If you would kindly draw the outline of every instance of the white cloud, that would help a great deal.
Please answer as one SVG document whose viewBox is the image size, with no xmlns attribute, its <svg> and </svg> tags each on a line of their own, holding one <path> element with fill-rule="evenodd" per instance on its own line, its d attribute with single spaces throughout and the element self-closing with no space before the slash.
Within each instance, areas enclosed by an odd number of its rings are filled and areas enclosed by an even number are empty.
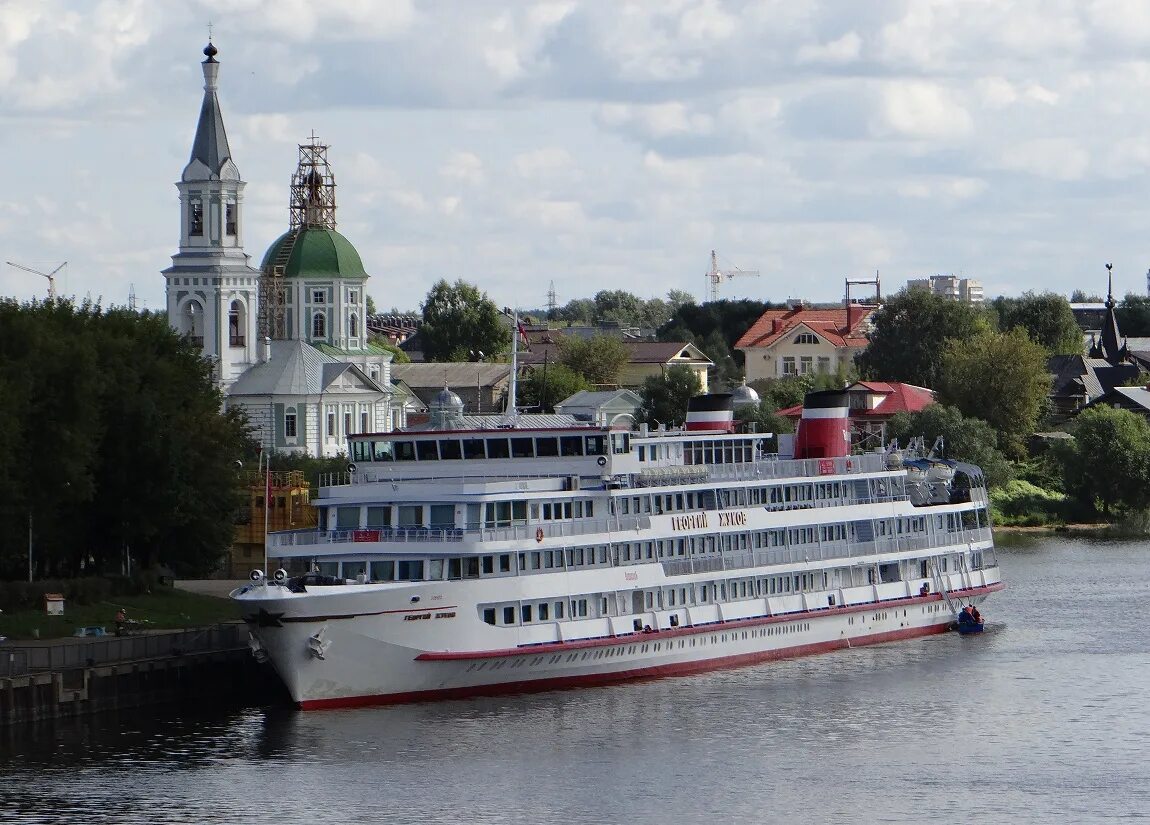
<svg viewBox="0 0 1150 825">
<path fill-rule="evenodd" d="M 520 154 L 514 158 L 513 162 L 517 172 L 521 177 L 529 179 L 569 179 L 572 175 L 574 160 L 571 154 L 564 148 L 555 146 L 543 148 Z"/>
<path fill-rule="evenodd" d="M 892 135 L 916 139 L 933 139 L 952 140 L 964 137 L 972 130 L 973 123 L 969 114 L 949 90 L 934 83 L 919 81 L 890 81 L 882 87 L 880 108 L 872 122 L 871 127 L 877 135 Z"/>
<path fill-rule="evenodd" d="M 824 44 L 809 44 L 801 46 L 798 50 L 797 55 L 799 63 L 822 63 L 832 65 L 843 65 L 856 61 L 860 55 L 862 43 L 861 37 L 853 30 L 836 39 Z"/>
<path fill-rule="evenodd" d="M 1007 146 L 1001 152 L 995 163 L 1001 169 L 1023 172 L 1037 177 L 1058 181 L 1073 181 L 1082 179 L 1090 167 L 1090 152 L 1074 140 L 1063 138 L 1040 138 Z"/>
<path fill-rule="evenodd" d="M 645 105 L 635 105 L 611 103 L 603 105 L 599 111 L 599 119 L 606 126 L 634 131 L 647 138 L 662 138 L 685 135 L 705 135 L 710 133 L 715 125 L 710 115 L 692 111 L 684 102 L 674 101 L 665 103 Z"/>
<path fill-rule="evenodd" d="M 453 180 L 459 180 L 474 186 L 482 184 L 485 178 L 483 161 L 476 155 L 470 152 L 462 151 L 456 151 L 451 153 L 440 169 L 440 173 L 443 177 Z"/>
</svg>

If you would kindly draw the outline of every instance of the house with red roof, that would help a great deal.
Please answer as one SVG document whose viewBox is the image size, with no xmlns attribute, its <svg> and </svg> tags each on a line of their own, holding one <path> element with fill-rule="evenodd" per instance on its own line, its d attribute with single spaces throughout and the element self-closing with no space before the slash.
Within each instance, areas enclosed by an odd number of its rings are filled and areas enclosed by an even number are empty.
<svg viewBox="0 0 1150 825">
<path fill-rule="evenodd" d="M 866 347 L 871 318 L 877 306 L 852 304 L 843 308 L 815 309 L 798 306 L 786 309 L 768 309 L 736 343 L 734 348 L 745 354 L 745 380 L 774 379 L 792 375 L 814 374 L 821 372 L 832 373 L 851 364 L 855 356 Z"/>
<path fill-rule="evenodd" d="M 849 399 L 849 414 L 852 436 L 852 446 L 864 450 L 876 448 L 885 443 L 885 425 L 894 414 L 901 412 L 918 412 L 935 402 L 934 392 L 929 389 L 909 384 L 871 381 L 858 381 L 846 388 Z M 797 424 L 802 414 L 802 404 L 779 410 L 778 414 L 787 417 Z"/>
</svg>

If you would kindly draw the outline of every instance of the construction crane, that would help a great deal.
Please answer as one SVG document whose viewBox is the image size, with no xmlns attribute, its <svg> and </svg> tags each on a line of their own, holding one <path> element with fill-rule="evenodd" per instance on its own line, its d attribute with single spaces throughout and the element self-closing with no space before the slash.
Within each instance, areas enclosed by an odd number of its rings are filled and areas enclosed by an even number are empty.
<svg viewBox="0 0 1150 825">
<path fill-rule="evenodd" d="M 759 276 L 759 270 L 745 270 L 735 267 L 730 269 L 720 270 L 718 265 L 716 252 L 711 250 L 711 269 L 706 273 L 710 286 L 710 301 L 717 301 L 719 297 L 719 286 L 722 280 L 744 275 Z"/>
<path fill-rule="evenodd" d="M 6 261 L 7 265 L 44 277 L 48 280 L 48 299 L 53 301 L 56 297 L 55 280 L 54 276 L 67 265 L 67 260 L 56 267 L 50 272 L 45 272 L 17 263 L 10 261 Z"/>
</svg>

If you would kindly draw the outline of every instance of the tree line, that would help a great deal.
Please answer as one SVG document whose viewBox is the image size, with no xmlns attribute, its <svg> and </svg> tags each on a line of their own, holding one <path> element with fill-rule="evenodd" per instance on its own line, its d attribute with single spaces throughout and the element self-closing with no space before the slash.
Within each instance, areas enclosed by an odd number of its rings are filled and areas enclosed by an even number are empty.
<svg viewBox="0 0 1150 825">
<path fill-rule="evenodd" d="M 234 517 L 241 500 L 241 483 L 235 462 L 254 449 L 241 413 L 221 412 L 222 398 L 212 381 L 212 367 L 189 341 L 173 331 L 163 313 L 144 313 L 64 300 L 20 304 L 0 299 L 0 578 L 27 577 L 29 538 L 36 578 L 126 573 L 126 557 L 141 568 L 165 563 L 182 575 L 208 572 L 233 540 Z"/>
</svg>

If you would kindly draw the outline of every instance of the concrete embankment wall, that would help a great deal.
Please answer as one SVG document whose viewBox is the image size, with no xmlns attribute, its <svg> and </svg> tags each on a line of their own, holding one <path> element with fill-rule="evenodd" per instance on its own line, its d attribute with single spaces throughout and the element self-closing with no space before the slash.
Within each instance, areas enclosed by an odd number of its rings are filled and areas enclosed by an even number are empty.
<svg viewBox="0 0 1150 825">
<path fill-rule="evenodd" d="M 222 625 L 210 628 L 121 638 L 66 640 L 26 646 L 0 645 L 0 726 L 96 713 L 168 702 L 205 703 L 219 697 L 261 703 L 287 701 L 286 693 L 270 668 L 255 662 L 247 646 L 247 634 L 244 625 Z"/>
</svg>

